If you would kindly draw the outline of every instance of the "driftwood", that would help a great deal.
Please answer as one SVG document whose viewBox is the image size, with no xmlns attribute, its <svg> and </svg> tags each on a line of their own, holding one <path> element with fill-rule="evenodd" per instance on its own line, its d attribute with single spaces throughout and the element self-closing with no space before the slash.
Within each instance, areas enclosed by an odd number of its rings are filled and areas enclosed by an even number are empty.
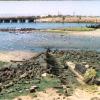
<svg viewBox="0 0 100 100">
<path fill-rule="evenodd" d="M 47 54 L 44 52 L 42 52 L 35 55 L 35 56 L 30 59 L 35 59 L 42 55 L 43 54 Z"/>
<path fill-rule="evenodd" d="M 71 72 L 75 74 L 77 77 L 78 82 L 81 84 L 85 84 L 84 79 L 84 77 L 78 73 L 78 72 L 74 70 L 75 68 L 75 64 L 71 62 L 66 62 L 67 65 Z"/>
<path fill-rule="evenodd" d="M 33 57 L 27 60 L 10 60 L 10 62 L 15 63 L 22 63 L 30 60 L 35 59 L 42 55 L 42 54 L 46 54 L 43 52 L 41 53 L 36 54 L 34 57 Z"/>
<path fill-rule="evenodd" d="M 10 60 L 10 62 L 15 63 L 19 62 L 17 63 L 22 62 L 26 62 L 26 60 L 19 60 L 21 61 L 14 60 Z"/>
</svg>

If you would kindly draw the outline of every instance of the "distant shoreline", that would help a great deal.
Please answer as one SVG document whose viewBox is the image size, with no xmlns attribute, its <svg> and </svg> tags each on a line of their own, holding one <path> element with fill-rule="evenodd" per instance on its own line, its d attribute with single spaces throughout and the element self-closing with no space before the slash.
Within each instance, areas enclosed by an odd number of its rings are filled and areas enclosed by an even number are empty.
<svg viewBox="0 0 100 100">
<path fill-rule="evenodd" d="M 62 22 L 75 23 L 100 23 L 100 17 L 90 16 L 65 16 L 62 15 L 58 16 L 44 16 L 36 19 L 36 22 L 61 22 L 64 23 Z"/>
<path fill-rule="evenodd" d="M 68 15 L 70 16 L 66 15 L 68 16 L 60 15 L 55 16 L 57 15 L 49 15 L 47 16 L 11 16 L 13 17 L 9 16 L 0 16 L 0 23 L 7 23 L 5 22 L 10 23 L 14 23 L 12 22 L 17 23 L 27 23 L 27 22 L 31 23 L 29 22 L 34 23 L 40 22 L 41 24 L 41 22 L 44 23 L 42 22 L 49 23 L 59 23 L 57 22 L 62 23 L 100 23 L 100 16 L 78 16 L 80 15 L 74 16 L 72 16 Z"/>
</svg>

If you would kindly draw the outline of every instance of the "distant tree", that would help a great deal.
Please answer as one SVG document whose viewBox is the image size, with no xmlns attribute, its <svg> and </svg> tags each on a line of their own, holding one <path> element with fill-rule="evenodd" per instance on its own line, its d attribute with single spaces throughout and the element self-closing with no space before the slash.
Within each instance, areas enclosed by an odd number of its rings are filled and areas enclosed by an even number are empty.
<svg viewBox="0 0 100 100">
<path fill-rule="evenodd" d="M 62 17 L 63 23 L 65 22 L 65 16 Z"/>
<path fill-rule="evenodd" d="M 78 15 L 76 17 L 80 19 L 83 17 Z"/>
<path fill-rule="evenodd" d="M 51 17 L 53 16 L 49 14 L 48 16 L 47 14 L 47 17 Z"/>
<path fill-rule="evenodd" d="M 41 16 L 37 16 L 37 18 L 41 18 Z"/>
</svg>

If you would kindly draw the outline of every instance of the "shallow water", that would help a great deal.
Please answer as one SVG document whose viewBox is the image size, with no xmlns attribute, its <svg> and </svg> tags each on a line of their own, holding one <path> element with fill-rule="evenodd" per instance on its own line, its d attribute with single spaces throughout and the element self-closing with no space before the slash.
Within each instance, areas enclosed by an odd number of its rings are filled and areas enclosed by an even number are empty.
<svg viewBox="0 0 100 100">
<path fill-rule="evenodd" d="M 0 51 L 5 51 L 9 50 L 7 51 L 16 50 L 21 50 L 38 51 L 42 51 L 46 49 L 44 48 L 49 48 L 47 47 L 54 49 L 70 49 L 74 50 L 72 49 L 81 50 L 93 50 L 100 51 L 100 38 L 98 37 L 86 36 L 88 37 L 84 36 L 74 36 L 69 34 L 55 33 L 38 32 L 30 33 L 23 33 L 25 34 L 16 33 L 0 32 Z"/>
<path fill-rule="evenodd" d="M 93 23 L 0 23 L 0 29 L 5 28 L 14 28 L 12 29 L 19 28 L 29 28 L 42 29 L 47 29 L 58 28 L 71 27 L 82 27 L 91 25 Z"/>
</svg>

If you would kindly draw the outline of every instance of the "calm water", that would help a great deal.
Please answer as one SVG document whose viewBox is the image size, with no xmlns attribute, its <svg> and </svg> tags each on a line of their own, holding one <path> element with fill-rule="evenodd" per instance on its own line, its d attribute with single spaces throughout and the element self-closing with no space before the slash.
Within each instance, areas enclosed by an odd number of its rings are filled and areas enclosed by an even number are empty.
<svg viewBox="0 0 100 100">
<path fill-rule="evenodd" d="M 66 34 L 58 33 L 50 33 L 42 32 L 26 33 L 22 34 L 18 33 L 0 32 L 0 49 L 1 51 L 12 50 L 24 50 L 37 51 L 41 51 L 48 47 L 56 49 L 73 49 L 96 50 L 100 51 L 100 38 L 93 37 L 89 36 L 89 37 L 78 36 L 74 36 Z M 6 23 L 2 23 L 1 25 L 0 23 L 0 28 L 30 28 L 43 29 L 54 28 L 71 27 L 77 27 L 75 26 L 82 27 L 88 25 L 90 25 L 90 23 L 72 23 L 22 23 L 24 24 L 16 23 L 11 23 L 13 24 Z"/>
<path fill-rule="evenodd" d="M 18 34 L 20 33 L 14 34 L 16 33 L 1 32 L 0 35 L 0 49 L 1 51 L 8 50 L 24 50 L 37 51 L 41 51 L 48 47 L 58 49 L 76 49 L 80 50 L 78 49 L 85 50 L 95 50 L 100 51 L 100 38 L 96 37 L 90 37 L 92 36 L 87 37 L 83 36 L 74 36 L 66 34 L 67 35 L 63 34 L 63 35 L 59 33 L 47 33 L 41 32 L 43 33 L 36 32 L 28 34 L 27 33 L 25 34 Z"/>
<path fill-rule="evenodd" d="M 58 28 L 71 27 L 82 27 L 91 25 L 91 23 L 0 23 L 0 28 L 29 28 L 42 29 L 47 29 L 50 28 L 48 29 L 53 28 Z"/>
</svg>

